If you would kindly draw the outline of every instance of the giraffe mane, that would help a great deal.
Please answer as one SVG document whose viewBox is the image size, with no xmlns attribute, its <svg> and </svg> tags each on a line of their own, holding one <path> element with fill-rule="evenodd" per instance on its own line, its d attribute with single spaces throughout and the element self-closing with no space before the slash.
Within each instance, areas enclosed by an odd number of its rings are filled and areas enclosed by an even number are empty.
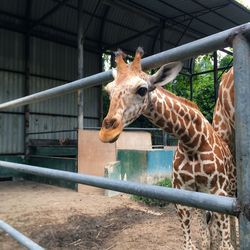
<svg viewBox="0 0 250 250">
<path fill-rule="evenodd" d="M 180 102 L 186 105 L 199 111 L 200 111 L 200 110 L 196 103 L 193 102 L 182 97 L 178 96 L 173 93 L 168 91 L 161 87 L 158 88 L 161 89 L 165 92 L 167 92 L 168 95 L 174 98 Z"/>
<path fill-rule="evenodd" d="M 178 96 L 176 96 L 179 101 L 185 104 L 190 107 L 191 107 L 200 111 L 200 110 L 196 103 L 193 102 L 182 97 Z"/>
</svg>

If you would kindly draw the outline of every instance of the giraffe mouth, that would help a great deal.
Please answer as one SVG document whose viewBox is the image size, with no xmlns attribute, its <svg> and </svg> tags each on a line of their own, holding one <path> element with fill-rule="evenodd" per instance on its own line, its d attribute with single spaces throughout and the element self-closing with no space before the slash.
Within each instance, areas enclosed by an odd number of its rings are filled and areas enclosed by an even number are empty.
<svg viewBox="0 0 250 250">
<path fill-rule="evenodd" d="M 102 142 L 107 143 L 114 143 L 118 139 L 120 135 L 123 130 L 122 122 L 121 124 L 120 122 L 119 126 L 114 129 L 113 128 L 107 129 L 103 127 L 101 129 L 99 132 L 99 138 Z"/>
<path fill-rule="evenodd" d="M 119 139 L 120 134 L 118 135 L 110 141 L 108 142 L 111 143 L 115 143 L 113 142 L 117 141 L 118 137 Z"/>
</svg>

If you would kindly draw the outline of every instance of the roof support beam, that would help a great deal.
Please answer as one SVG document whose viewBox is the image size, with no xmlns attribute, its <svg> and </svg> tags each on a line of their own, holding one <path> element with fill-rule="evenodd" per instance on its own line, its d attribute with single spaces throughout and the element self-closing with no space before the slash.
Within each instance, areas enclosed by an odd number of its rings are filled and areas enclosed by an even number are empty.
<svg viewBox="0 0 250 250">
<path fill-rule="evenodd" d="M 190 27 L 191 23 L 192 23 L 193 19 L 190 19 L 189 23 L 188 24 L 181 35 L 176 43 L 176 46 L 178 46 L 184 36 L 187 32 Z"/>
<path fill-rule="evenodd" d="M 64 33 L 68 34 L 75 37 L 77 36 L 77 34 L 70 31 L 64 30 L 55 26 L 42 23 L 40 25 L 44 26 L 44 27 L 48 28 Z M 121 24 L 107 18 L 105 18 L 106 23 L 110 23 L 118 26 L 122 28 L 128 29 L 128 30 L 136 32 L 141 32 L 131 27 L 127 27 Z M 197 36 L 195 36 L 188 33 L 186 33 L 186 35 L 192 38 L 198 39 L 201 36 L 207 36 L 207 34 L 201 32 L 193 29 L 190 29 L 190 31 L 195 32 L 199 35 Z M 10 16 L 21 20 L 25 20 L 25 18 L 20 16 L 16 15 L 0 10 L 0 13 L 4 15 Z M 166 27 L 170 28 L 171 27 L 178 32 L 180 32 L 180 30 L 175 28 L 173 28 L 173 26 L 178 25 L 184 26 L 184 28 L 187 26 L 182 23 L 184 22 L 179 22 L 175 21 L 172 25 L 167 25 Z M 85 10 L 83 10 L 83 13 L 87 15 L 92 16 L 102 21 L 102 17 L 95 14 L 89 12 Z M 77 10 L 76 7 L 68 3 L 67 3 L 64 5 L 75 10 Z M 165 40 L 164 43 L 167 43 L 171 45 L 171 46 L 175 46 L 175 44 Z M 155 37 L 155 36 L 148 34 L 146 34 L 146 36 L 152 38 L 154 41 Z M 225 5 L 216 7 L 216 9 L 221 8 Z M 183 21 L 187 21 L 191 19 L 190 18 L 188 18 Z M 176 18 L 178 17 L 185 16 L 183 15 L 178 15 L 180 16 L 176 16 Z M 206 13 L 201 13 L 198 15 L 203 15 Z M 54 0 L 53 1 L 57 2 L 60 0 Z M 64 41 L 60 40 L 60 44 L 61 43 Z M 86 40 L 88 40 L 87 37 Z"/>
<path fill-rule="evenodd" d="M 83 34 L 85 37 L 87 33 L 90 26 L 93 21 L 93 19 L 99 6 L 101 2 L 101 0 L 98 0 L 98 1 L 92 14 L 91 15 L 85 30 L 84 29 Z M 81 14 L 83 14 L 83 9 L 82 7 Z"/>
<path fill-rule="evenodd" d="M 40 24 L 47 18 L 57 11 L 63 6 L 66 5 L 64 4 L 70 0 L 63 0 L 57 3 L 59 4 L 56 5 L 50 10 L 38 19 L 34 21 L 30 27 L 30 29 L 31 31 L 34 27 L 39 25 Z"/>
<path fill-rule="evenodd" d="M 159 35 L 161 31 L 161 27 L 159 27 L 156 31 L 155 38 L 153 40 L 151 48 L 151 54 L 154 54 L 155 52 L 155 46 Z"/>
<path fill-rule="evenodd" d="M 133 6 L 127 4 L 122 1 L 107 0 L 103 0 L 103 3 L 111 7 L 117 7 L 123 10 L 127 10 L 127 11 L 135 13 L 135 14 L 145 18 L 146 19 L 150 19 L 150 21 L 156 24 L 159 24 L 159 19 L 151 15 L 146 12 L 143 12 L 138 9 L 133 7 Z"/>
<path fill-rule="evenodd" d="M 211 12 L 212 12 L 218 16 L 219 16 L 230 22 L 235 25 L 240 25 L 240 24 L 225 16 L 219 13 L 215 10 L 211 8 L 206 7 L 205 5 L 200 2 L 196 0 L 191 0 L 191 1 L 204 8 L 210 9 L 208 10 Z"/>
<path fill-rule="evenodd" d="M 165 38 L 164 34 L 165 36 L 164 31 L 165 27 L 165 23 L 162 19 L 161 23 L 160 34 L 160 51 L 163 51 L 164 49 L 164 39 L 165 41 L 164 37 Z"/>
<path fill-rule="evenodd" d="M 168 2 L 166 2 L 162 0 L 157 0 L 159 1 L 167 6 L 168 6 L 180 12 L 181 12 L 186 15 L 193 18 L 206 25 L 208 25 L 208 26 L 213 28 L 218 31 L 222 31 L 222 29 L 218 28 L 218 27 L 211 24 L 203 20 L 198 17 L 194 16 L 194 15 L 187 12 L 176 7 Z"/>
<path fill-rule="evenodd" d="M 67 39 L 66 39 L 63 37 L 56 35 L 49 34 L 45 32 L 37 31 L 33 30 L 30 34 L 33 38 L 34 37 L 48 41 L 54 42 L 60 44 L 74 48 L 76 48 L 76 44 L 75 41 Z M 0 28 L 4 29 L 9 30 L 20 33 L 25 34 L 26 32 L 23 26 L 12 24 L 14 23 L 3 22 L 1 19 L 0 21 Z M 90 42 L 89 43 L 89 44 L 84 46 L 86 50 L 92 53 L 98 53 L 98 52 L 95 47 L 90 46 L 90 43 L 97 43 L 97 41 L 86 37 L 86 41 Z"/>
<path fill-rule="evenodd" d="M 112 49 L 117 46 L 132 40 L 137 38 L 150 32 L 160 27 L 157 25 L 152 27 L 151 27 L 140 32 L 125 39 L 121 40 L 117 42 L 107 46 L 108 47 L 103 48 L 105 49 L 103 50 Z"/>
</svg>

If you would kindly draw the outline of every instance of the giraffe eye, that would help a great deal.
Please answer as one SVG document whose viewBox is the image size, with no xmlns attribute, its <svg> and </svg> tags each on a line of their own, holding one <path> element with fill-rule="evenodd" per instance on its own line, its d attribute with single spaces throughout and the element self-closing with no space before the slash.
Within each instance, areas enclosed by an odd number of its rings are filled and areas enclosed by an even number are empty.
<svg viewBox="0 0 250 250">
<path fill-rule="evenodd" d="M 136 95 L 137 94 L 141 96 L 145 96 L 148 90 L 146 87 L 141 87 L 136 91 Z"/>
</svg>

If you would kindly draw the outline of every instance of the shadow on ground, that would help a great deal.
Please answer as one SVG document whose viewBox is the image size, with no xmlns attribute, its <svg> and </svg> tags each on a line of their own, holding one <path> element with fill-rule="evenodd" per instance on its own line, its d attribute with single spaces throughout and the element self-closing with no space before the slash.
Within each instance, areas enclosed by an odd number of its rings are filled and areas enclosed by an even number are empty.
<svg viewBox="0 0 250 250">
<path fill-rule="evenodd" d="M 47 249 L 86 249 L 88 250 L 111 249 L 114 242 L 111 240 L 126 229 L 131 227 L 136 224 L 139 224 L 148 219 L 152 219 L 156 216 L 145 212 L 126 207 L 116 209 L 105 215 L 93 217 L 88 215 L 74 215 L 68 218 L 67 222 L 63 224 L 53 224 L 44 226 L 37 228 L 33 228 L 32 231 L 31 238 L 39 244 Z"/>
</svg>

